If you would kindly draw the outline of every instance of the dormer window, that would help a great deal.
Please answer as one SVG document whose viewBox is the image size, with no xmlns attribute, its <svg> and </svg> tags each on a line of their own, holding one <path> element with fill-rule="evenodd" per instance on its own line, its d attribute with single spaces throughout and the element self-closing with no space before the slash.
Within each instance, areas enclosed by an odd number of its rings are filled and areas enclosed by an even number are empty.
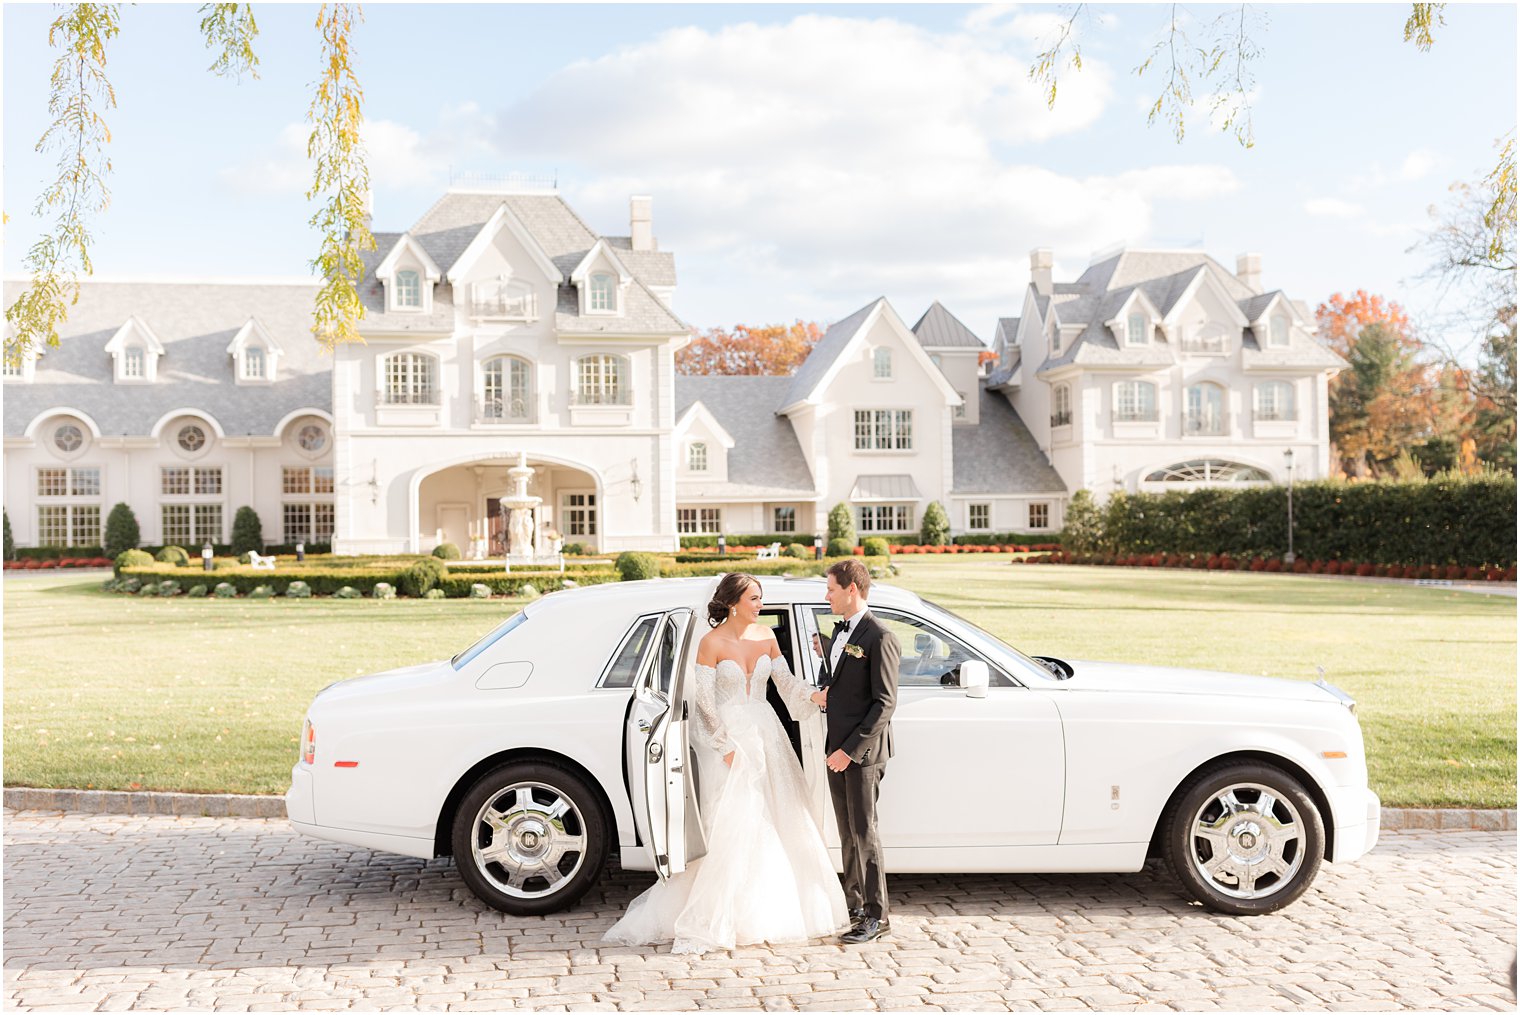
<svg viewBox="0 0 1520 1015">
<path fill-rule="evenodd" d="M 7 357 L 3 361 L 3 377 L 8 379 L 15 378 L 24 378 L 25 374 L 25 364 L 24 360 L 19 358 L 14 361 Z"/>
<path fill-rule="evenodd" d="M 266 359 L 264 350 L 259 347 L 249 347 L 243 351 L 241 377 L 246 380 L 266 380 Z"/>
<path fill-rule="evenodd" d="M 706 442 L 693 442 L 688 449 L 688 470 L 695 472 L 705 472 L 708 468 L 708 450 Z"/>
<path fill-rule="evenodd" d="M 892 379 L 892 353 L 890 349 L 885 347 L 877 347 L 873 353 L 873 375 L 875 379 L 880 380 Z"/>
<path fill-rule="evenodd" d="M 589 279 L 588 306 L 590 311 L 608 313 L 613 312 L 616 308 L 615 286 L 617 282 L 612 274 L 603 273 L 595 273 Z"/>
<path fill-rule="evenodd" d="M 1137 346 L 1149 344 L 1149 330 L 1145 315 L 1139 312 L 1135 312 L 1128 315 L 1126 330 L 1126 345 Z"/>
<path fill-rule="evenodd" d="M 227 354 L 232 357 L 236 383 L 240 385 L 257 385 L 266 384 L 274 380 L 282 350 L 271 334 L 252 316 L 239 330 L 227 347 Z"/>
<path fill-rule="evenodd" d="M 129 379 L 143 379 L 146 374 L 146 351 L 140 347 L 131 347 L 123 350 L 122 377 Z"/>
<path fill-rule="evenodd" d="M 395 304 L 397 308 L 420 309 L 422 304 L 420 279 L 418 272 L 411 270 L 403 270 L 397 272 L 395 276 Z"/>
<path fill-rule="evenodd" d="M 1282 348 L 1289 346 L 1289 319 L 1283 315 L 1276 315 L 1271 318 L 1269 334 L 1269 346 Z"/>
</svg>

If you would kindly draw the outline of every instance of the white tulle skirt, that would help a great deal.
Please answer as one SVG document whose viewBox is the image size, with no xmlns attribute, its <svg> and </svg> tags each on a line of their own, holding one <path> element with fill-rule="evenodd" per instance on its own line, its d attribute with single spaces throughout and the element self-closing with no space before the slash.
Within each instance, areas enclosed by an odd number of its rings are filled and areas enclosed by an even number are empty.
<svg viewBox="0 0 1520 1015">
<path fill-rule="evenodd" d="M 625 915 L 603 937 L 604 942 L 627 944 L 673 943 L 674 953 L 696 953 L 757 943 L 799 943 L 839 932 L 847 923 L 847 904 L 819 829 L 810 812 L 803 776 L 785 731 L 766 701 L 734 703 L 722 711 L 736 754 L 731 770 L 708 751 L 703 757 L 702 813 L 709 840 L 707 855 L 688 864 L 686 871 L 654 885 L 632 901 Z"/>
</svg>

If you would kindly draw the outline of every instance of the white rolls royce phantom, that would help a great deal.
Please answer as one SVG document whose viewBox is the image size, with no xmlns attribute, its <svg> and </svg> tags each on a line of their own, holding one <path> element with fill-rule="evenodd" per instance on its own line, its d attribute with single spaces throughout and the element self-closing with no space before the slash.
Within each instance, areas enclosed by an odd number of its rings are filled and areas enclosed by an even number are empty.
<svg viewBox="0 0 1520 1015">
<path fill-rule="evenodd" d="M 1025 655 L 977 626 L 903 589 L 873 583 L 869 608 L 903 645 L 894 731 L 895 754 L 881 788 L 879 820 L 887 867 L 892 872 L 1136 872 L 1150 856 L 1163 856 L 1187 896 L 1218 912 L 1247 915 L 1276 911 L 1307 891 L 1322 861 L 1353 862 L 1378 841 L 1380 803 L 1368 785 L 1363 740 L 1352 699 L 1325 683 Z M 721 760 L 693 742 L 688 728 L 693 666 L 709 578 L 607 584 L 556 592 L 526 606 L 453 658 L 342 681 L 319 692 L 308 711 L 286 806 L 293 826 L 311 836 L 421 858 L 452 855 L 466 884 L 486 905 L 517 914 L 546 914 L 572 905 L 595 883 L 614 850 L 622 866 L 671 876 L 704 852 L 706 831 L 698 805 L 700 780 Z M 821 579 L 764 578 L 762 622 L 772 626 L 794 673 L 817 682 L 816 635 L 833 629 Z M 811 788 L 813 811 L 838 862 L 838 837 L 824 794 L 822 717 L 797 723 L 775 699 Z"/>
</svg>

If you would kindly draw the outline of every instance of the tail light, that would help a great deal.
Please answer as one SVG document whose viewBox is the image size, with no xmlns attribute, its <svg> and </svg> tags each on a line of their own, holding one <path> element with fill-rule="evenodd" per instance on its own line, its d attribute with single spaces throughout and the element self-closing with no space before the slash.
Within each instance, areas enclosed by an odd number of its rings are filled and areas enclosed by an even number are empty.
<svg viewBox="0 0 1520 1015">
<path fill-rule="evenodd" d="M 301 760 L 308 765 L 314 763 L 315 755 L 315 735 L 314 726 L 308 718 L 304 724 L 302 739 Z"/>
</svg>

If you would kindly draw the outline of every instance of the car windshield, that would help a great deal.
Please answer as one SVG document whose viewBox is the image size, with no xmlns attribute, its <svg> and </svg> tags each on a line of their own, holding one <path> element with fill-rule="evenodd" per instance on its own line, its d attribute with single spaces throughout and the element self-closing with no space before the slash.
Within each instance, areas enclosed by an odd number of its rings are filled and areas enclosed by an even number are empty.
<svg viewBox="0 0 1520 1015">
<path fill-rule="evenodd" d="M 920 599 L 928 611 L 942 622 L 949 618 L 962 631 L 985 643 L 982 648 L 995 650 L 1006 658 L 1010 665 L 1010 671 L 1022 678 L 1035 677 L 1042 681 L 1054 680 L 1052 672 L 1043 665 L 960 615 L 925 599 Z"/>
<path fill-rule="evenodd" d="M 471 646 L 451 658 L 451 664 L 455 670 L 462 668 L 506 634 L 526 621 L 527 615 L 525 610 L 520 610 L 491 631 Z"/>
</svg>

